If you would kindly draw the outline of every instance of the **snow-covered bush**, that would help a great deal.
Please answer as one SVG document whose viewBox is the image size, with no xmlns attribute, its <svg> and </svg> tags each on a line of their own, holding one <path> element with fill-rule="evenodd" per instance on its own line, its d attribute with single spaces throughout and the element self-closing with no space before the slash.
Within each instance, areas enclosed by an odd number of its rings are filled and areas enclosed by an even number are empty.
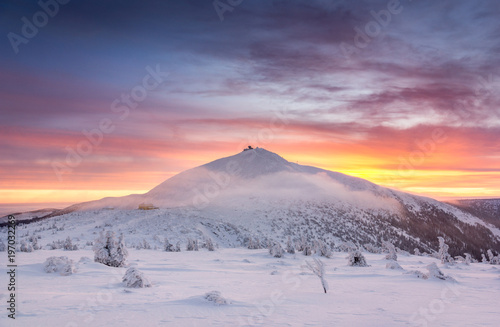
<svg viewBox="0 0 500 327">
<path fill-rule="evenodd" d="M 331 258 L 332 256 L 332 252 L 330 248 L 326 243 L 322 241 L 318 241 L 316 247 L 316 253 L 327 258 Z"/>
<path fill-rule="evenodd" d="M 44 264 L 44 271 L 48 273 L 52 273 L 57 272 L 64 276 L 70 275 L 76 272 L 76 269 L 74 265 L 73 260 L 69 259 L 65 256 L 57 257 L 54 256 L 47 258 Z"/>
<path fill-rule="evenodd" d="M 297 252 L 303 252 L 305 248 L 306 244 L 306 238 L 302 235 L 299 240 L 295 244 Z"/>
<path fill-rule="evenodd" d="M 199 251 L 198 240 L 194 240 L 190 238 L 188 238 L 186 249 L 188 251 Z"/>
<path fill-rule="evenodd" d="M 174 245 L 169 242 L 167 238 L 165 238 L 164 243 L 164 250 L 167 252 L 175 252 L 175 250 Z"/>
<path fill-rule="evenodd" d="M 151 249 L 151 246 L 149 242 L 145 239 L 143 239 L 142 246 L 143 249 Z"/>
<path fill-rule="evenodd" d="M 494 255 L 491 249 L 488 249 L 487 254 L 489 259 L 489 263 L 491 264 L 498 265 L 500 264 L 500 257 Z"/>
<path fill-rule="evenodd" d="M 142 288 L 151 287 L 152 285 L 151 283 L 145 275 L 135 267 L 130 267 L 126 272 L 122 280 L 124 282 L 127 287 L 134 288 Z"/>
<path fill-rule="evenodd" d="M 481 253 L 481 259 L 482 257 L 481 262 L 484 263 L 488 263 L 488 261 L 485 255 L 483 254 L 485 253 Z"/>
<path fill-rule="evenodd" d="M 312 255 L 312 246 L 309 244 L 305 244 L 303 247 L 303 252 L 302 250 L 303 255 L 308 256 Z"/>
<path fill-rule="evenodd" d="M 215 247 L 211 238 L 207 237 L 205 241 L 204 248 L 205 246 L 208 250 L 209 251 L 215 251 Z"/>
<path fill-rule="evenodd" d="M 395 246 L 390 242 L 388 241 L 384 241 L 383 244 L 384 248 L 388 250 L 388 254 L 385 257 L 386 260 L 390 260 L 397 261 L 397 257 L 396 250 Z"/>
<path fill-rule="evenodd" d="M 414 251 L 414 255 L 419 256 L 421 255 L 420 250 L 417 248 L 415 248 Z"/>
<path fill-rule="evenodd" d="M 261 247 L 259 239 L 257 237 L 254 241 L 250 236 L 248 240 L 248 244 L 247 248 L 250 249 L 260 249 Z"/>
<path fill-rule="evenodd" d="M 454 280 L 452 277 L 444 275 L 441 270 L 437 267 L 436 263 L 433 262 L 425 267 L 428 269 L 429 273 L 427 274 L 428 278 L 435 278 L 443 280 Z"/>
<path fill-rule="evenodd" d="M 34 250 L 32 244 L 23 240 L 21 243 L 20 250 L 20 252 L 33 252 Z"/>
<path fill-rule="evenodd" d="M 69 235 L 65 241 L 63 246 L 64 250 L 68 250 L 71 251 L 78 250 L 78 246 L 76 244 L 74 245 L 73 246 L 72 241 Z"/>
<path fill-rule="evenodd" d="M 176 252 L 181 252 L 181 244 L 179 240 L 176 244 L 175 251 Z"/>
<path fill-rule="evenodd" d="M 438 257 L 441 261 L 441 263 L 445 264 L 446 263 L 453 264 L 454 262 L 453 258 L 451 256 L 448 252 L 449 246 L 444 242 L 444 238 L 442 237 L 438 237 L 439 242 L 439 246 Z"/>
<path fill-rule="evenodd" d="M 350 266 L 367 267 L 370 265 L 368 265 L 364 256 L 361 252 L 360 250 L 355 250 L 350 252 L 347 258 L 348 260 L 348 265 Z"/>
<path fill-rule="evenodd" d="M 473 260 L 471 254 L 467 253 L 463 254 L 465 255 L 465 259 L 464 262 L 466 265 L 470 265 L 470 262 L 471 264 Z"/>
<path fill-rule="evenodd" d="M 228 301 L 223 297 L 222 297 L 220 292 L 218 291 L 210 291 L 212 292 L 207 292 L 204 297 L 206 300 L 212 302 L 216 305 L 224 305 L 228 304 Z"/>
<path fill-rule="evenodd" d="M 117 241 L 114 232 L 108 231 L 105 235 L 102 231 L 99 237 L 94 243 L 93 249 L 94 251 L 94 261 L 113 267 L 121 267 L 125 266 L 125 261 L 128 256 L 128 252 L 124 244 L 123 235 L 121 235 Z"/>
<path fill-rule="evenodd" d="M 387 261 L 386 268 L 387 269 L 400 270 L 404 270 L 403 269 L 399 264 L 397 261 L 392 260 L 388 262 Z"/>
<path fill-rule="evenodd" d="M 313 258 L 314 262 L 314 263 L 307 261 L 306 260 L 307 268 L 310 270 L 320 279 L 325 294 L 329 288 L 327 281 L 325 279 L 325 273 L 324 264 L 321 260 L 317 258 Z"/>
<path fill-rule="evenodd" d="M 283 255 L 283 249 L 280 243 L 278 242 L 277 242 L 270 246 L 269 250 L 269 254 L 274 257 L 279 258 L 281 258 Z"/>
<path fill-rule="evenodd" d="M 5 243 L 1 240 L 0 241 L 0 252 L 5 252 L 7 247 L 6 247 Z"/>
<path fill-rule="evenodd" d="M 286 252 L 290 254 L 295 254 L 295 248 L 292 241 L 290 236 L 288 236 L 288 238 L 286 246 Z"/>
</svg>

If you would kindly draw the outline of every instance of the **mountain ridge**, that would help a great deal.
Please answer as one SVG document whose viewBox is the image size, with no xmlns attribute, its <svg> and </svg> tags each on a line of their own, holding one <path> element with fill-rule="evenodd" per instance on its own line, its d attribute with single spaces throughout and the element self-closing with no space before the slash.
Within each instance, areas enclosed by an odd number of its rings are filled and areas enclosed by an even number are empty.
<svg viewBox="0 0 500 327">
<path fill-rule="evenodd" d="M 157 228 L 171 224 L 184 231 L 202 230 L 219 236 L 222 243 L 235 236 L 237 240 L 225 244 L 233 246 L 238 243 L 244 245 L 248 237 L 283 240 L 290 236 L 296 238 L 320 239 L 331 242 L 350 242 L 361 245 L 366 244 L 380 245 L 385 240 L 389 240 L 402 249 L 410 251 L 417 247 L 420 251 L 432 252 L 438 249 L 437 236 L 443 236 L 449 245 L 451 255 L 463 255 L 464 251 L 478 257 L 489 248 L 500 252 L 500 228 L 461 208 L 429 198 L 414 195 L 383 187 L 363 179 L 310 166 L 305 166 L 290 162 L 276 154 L 261 148 L 256 148 L 210 162 L 177 174 L 143 194 L 136 194 L 115 198 L 108 198 L 76 204 L 51 215 L 56 216 L 94 212 L 98 216 L 110 217 L 121 212 L 152 220 Z M 140 203 L 149 203 L 161 209 L 152 213 L 136 212 Z"/>
</svg>

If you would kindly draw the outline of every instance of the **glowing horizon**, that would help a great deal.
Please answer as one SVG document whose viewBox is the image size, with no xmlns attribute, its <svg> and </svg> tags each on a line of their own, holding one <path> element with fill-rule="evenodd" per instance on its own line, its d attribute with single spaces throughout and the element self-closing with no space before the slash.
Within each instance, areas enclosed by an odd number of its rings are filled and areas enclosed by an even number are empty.
<svg viewBox="0 0 500 327">
<path fill-rule="evenodd" d="M 236 153 L 249 144 L 266 148 L 290 161 L 360 177 L 383 186 L 439 199 L 500 197 L 500 93 L 499 23 L 500 8 L 494 0 L 476 2 L 456 1 L 443 5 L 435 1 L 393 2 L 389 11 L 388 1 L 356 2 L 295 1 L 286 4 L 278 1 L 243 2 L 220 18 L 210 2 L 193 0 L 182 2 L 163 2 L 146 5 L 132 1 L 122 1 L 120 7 L 96 2 L 66 4 L 27 42 L 12 44 L 12 38 L 5 38 L 0 65 L 0 129 L 0 203 L 79 202 L 145 192 L 177 173 Z M 5 35 L 23 34 L 21 17 L 31 17 L 41 8 L 35 3 L 14 3 L 1 12 Z M 373 13 L 385 13 L 386 23 L 377 20 Z"/>
</svg>

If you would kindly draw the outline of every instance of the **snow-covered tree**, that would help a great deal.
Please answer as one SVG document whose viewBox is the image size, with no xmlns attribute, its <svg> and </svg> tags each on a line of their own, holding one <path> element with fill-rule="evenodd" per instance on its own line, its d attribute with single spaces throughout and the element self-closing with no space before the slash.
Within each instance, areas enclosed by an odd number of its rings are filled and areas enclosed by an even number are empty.
<svg viewBox="0 0 500 327">
<path fill-rule="evenodd" d="M 75 266 L 74 265 L 73 260 L 69 259 L 65 256 L 57 257 L 54 256 L 47 258 L 44 264 L 44 271 L 48 273 L 58 272 L 62 275 L 65 276 L 73 274 L 76 270 Z"/>
<path fill-rule="evenodd" d="M 188 238 L 187 243 L 186 250 L 189 251 L 199 251 L 199 249 L 198 240 L 196 239 L 194 240 L 190 238 Z"/>
<path fill-rule="evenodd" d="M 471 262 L 472 264 L 472 259 L 473 261 L 471 254 L 467 253 L 463 254 L 465 255 L 465 259 L 464 262 L 466 265 L 470 265 Z"/>
<path fill-rule="evenodd" d="M 314 262 L 312 262 L 306 261 L 307 267 L 310 270 L 321 280 L 322 286 L 325 294 L 329 288 L 328 284 L 325 278 L 325 270 L 323 261 L 318 258 L 313 258 Z"/>
<path fill-rule="evenodd" d="M 295 252 L 295 248 L 292 241 L 290 236 L 288 236 L 287 244 L 286 245 L 286 249 L 287 253 L 292 254 L 296 253 Z"/>
<path fill-rule="evenodd" d="M 167 238 L 165 238 L 164 243 L 164 250 L 167 252 L 174 252 L 175 250 L 174 245 L 170 243 L 169 242 Z"/>
<path fill-rule="evenodd" d="M 211 238 L 207 237 L 205 241 L 205 246 L 208 250 L 209 251 L 215 251 L 215 247 Z"/>
<path fill-rule="evenodd" d="M 74 245 L 73 246 L 72 241 L 70 237 L 68 236 L 66 240 L 64 242 L 63 246 L 64 250 L 70 250 L 68 251 L 78 250 L 78 246 L 76 244 Z"/>
<path fill-rule="evenodd" d="M 32 245 L 34 250 L 39 250 L 41 248 L 38 244 L 38 238 L 36 237 L 32 237 L 32 241 L 31 239 Z"/>
<path fill-rule="evenodd" d="M 250 237 L 249 236 L 248 243 L 248 249 L 259 249 L 261 248 L 259 239 L 257 237 L 255 240 Z"/>
<path fill-rule="evenodd" d="M 491 249 L 488 249 L 487 254 L 489 259 L 489 263 L 492 264 L 496 265 L 500 264 L 500 257 L 494 255 Z"/>
<path fill-rule="evenodd" d="M 454 261 L 450 254 L 448 252 L 449 247 L 445 242 L 443 237 L 438 237 L 439 242 L 439 246 L 438 257 L 441 261 L 441 263 L 445 264 L 446 263 L 451 263 L 451 265 Z"/>
<path fill-rule="evenodd" d="M 419 249 L 417 248 L 414 249 L 414 253 L 416 256 L 420 256 L 421 254 Z"/>
<path fill-rule="evenodd" d="M 481 253 L 482 261 L 481 259 L 482 263 L 488 263 L 488 261 L 485 255 L 483 254 L 485 253 Z"/>
<path fill-rule="evenodd" d="M 302 235 L 298 241 L 296 243 L 296 250 L 299 252 L 304 252 L 306 245 L 307 242 L 305 237 Z"/>
<path fill-rule="evenodd" d="M 308 256 L 312 255 L 312 246 L 309 244 L 305 244 L 303 247 L 303 252 L 302 250 L 303 255 Z"/>
<path fill-rule="evenodd" d="M 33 252 L 34 250 L 32 244 L 23 240 L 21 243 L 20 250 L 20 252 Z"/>
<path fill-rule="evenodd" d="M 347 258 L 348 260 L 348 265 L 351 266 L 365 267 L 369 266 L 366 261 L 365 257 L 364 256 L 361 252 L 360 250 L 355 250 L 350 252 Z"/>
<path fill-rule="evenodd" d="M 113 267 L 121 267 L 125 266 L 125 261 L 128 256 L 128 252 L 124 243 L 123 236 L 122 234 L 119 239 L 117 241 L 114 232 L 108 231 L 105 235 L 102 231 L 99 237 L 94 243 L 93 249 L 94 251 L 94 261 Z"/>
<path fill-rule="evenodd" d="M 278 242 L 277 242 L 270 246 L 269 251 L 270 255 L 277 258 L 281 258 L 283 255 L 283 249 L 280 243 Z"/>
<path fill-rule="evenodd" d="M 396 250 L 395 246 L 390 242 L 388 241 L 384 241 L 383 243 L 383 247 L 388 250 L 388 254 L 385 257 L 386 260 L 390 260 L 397 261 L 397 257 Z"/>
<path fill-rule="evenodd" d="M 443 280 L 454 280 L 452 277 L 444 275 L 440 269 L 437 266 L 435 262 L 432 263 L 426 266 L 427 270 L 428 268 L 429 273 L 427 274 L 428 278 L 435 278 Z"/>
<path fill-rule="evenodd" d="M 130 267 L 126 272 L 122 280 L 125 283 L 126 287 L 135 288 L 142 288 L 151 287 L 152 285 L 148 278 L 140 271 L 136 268 L 134 267 Z"/>
<path fill-rule="evenodd" d="M 332 254 L 332 252 L 329 246 L 323 241 L 318 241 L 316 244 L 316 253 L 327 258 L 331 258 Z"/>
<path fill-rule="evenodd" d="M 181 252 L 181 244 L 179 240 L 176 244 L 175 251 L 176 252 Z"/>
<path fill-rule="evenodd" d="M 151 246 L 149 242 L 145 239 L 143 239 L 142 246 L 145 249 L 151 249 Z"/>
</svg>

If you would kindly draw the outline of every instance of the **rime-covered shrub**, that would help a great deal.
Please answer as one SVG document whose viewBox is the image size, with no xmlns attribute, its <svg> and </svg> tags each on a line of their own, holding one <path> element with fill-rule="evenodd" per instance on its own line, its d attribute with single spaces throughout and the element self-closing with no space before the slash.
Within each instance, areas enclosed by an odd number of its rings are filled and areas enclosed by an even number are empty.
<svg viewBox="0 0 500 327">
<path fill-rule="evenodd" d="M 78 250 L 78 246 L 73 244 L 71 238 L 68 236 L 66 240 L 64 242 L 63 246 L 64 250 L 75 251 L 73 250 Z"/>
<path fill-rule="evenodd" d="M 179 240 L 176 244 L 175 251 L 176 252 L 181 252 L 181 244 Z"/>
<path fill-rule="evenodd" d="M 329 288 L 328 284 L 325 278 L 325 271 L 324 264 L 321 260 L 317 258 L 313 258 L 314 262 L 315 263 L 313 263 L 306 261 L 306 267 L 314 273 L 320 280 L 321 281 L 324 292 L 325 294 Z"/>
<path fill-rule="evenodd" d="M 102 231 L 99 237 L 94 243 L 93 249 L 94 251 L 94 261 L 113 267 L 121 267 L 125 266 L 125 261 L 128 256 L 128 252 L 124 244 L 123 235 L 121 235 L 117 241 L 114 232 L 108 231 L 105 235 Z"/>
<path fill-rule="evenodd" d="M 58 272 L 64 276 L 70 275 L 76 272 L 76 269 L 74 265 L 73 260 L 69 259 L 65 256 L 57 257 L 54 256 L 47 258 L 44 264 L 44 271 L 47 273 L 53 273 Z"/>
<path fill-rule="evenodd" d="M 204 297 L 207 301 L 212 302 L 216 305 L 224 305 L 228 304 L 228 301 L 223 297 L 222 297 L 220 292 L 218 291 L 210 291 L 212 292 L 207 292 Z"/>
<path fill-rule="evenodd" d="M 188 251 L 199 251 L 199 249 L 198 240 L 194 240 L 190 238 L 188 238 L 186 249 Z"/>
<path fill-rule="evenodd" d="M 367 267 L 370 265 L 368 265 L 364 256 L 361 252 L 360 250 L 355 250 L 350 252 L 347 258 L 348 260 L 348 265 L 351 266 L 363 267 Z"/>
<path fill-rule="evenodd" d="M 436 263 L 433 262 L 425 267 L 428 269 L 429 273 L 427 274 L 428 278 L 434 278 L 444 280 L 454 280 L 452 277 L 444 275 L 442 271 L 437 267 Z"/>
<path fill-rule="evenodd" d="M 286 252 L 290 254 L 295 254 L 295 248 L 292 241 L 290 236 L 288 236 L 288 238 L 286 246 Z"/>
<path fill-rule="evenodd" d="M 306 238 L 304 236 L 300 236 L 302 237 L 296 242 L 296 249 L 298 252 L 302 252 L 305 250 L 306 242 Z"/>
<path fill-rule="evenodd" d="M 167 252 L 175 252 L 175 250 L 174 245 L 169 242 L 167 238 L 165 238 L 164 243 L 164 250 Z"/>
<path fill-rule="evenodd" d="M 20 250 L 20 252 L 33 252 L 34 250 L 32 244 L 23 240 L 21 243 Z"/>
<path fill-rule="evenodd" d="M 414 255 L 419 256 L 421 255 L 420 250 L 417 248 L 415 248 L 414 251 Z"/>
<path fill-rule="evenodd" d="M 259 239 L 253 240 L 252 237 L 249 237 L 247 244 L 247 248 L 250 249 L 258 249 L 260 248 L 260 244 L 258 240 Z"/>
<path fill-rule="evenodd" d="M 383 244 L 384 248 L 388 250 L 388 254 L 385 257 L 386 260 L 390 260 L 397 261 L 397 257 L 396 250 L 395 246 L 390 242 L 388 241 L 384 241 Z"/>
<path fill-rule="evenodd" d="M 269 254 L 274 257 L 276 258 L 280 258 L 283 257 L 283 249 L 280 243 L 278 242 L 276 243 L 274 243 L 269 249 Z"/>
<path fill-rule="evenodd" d="M 142 248 L 147 249 L 151 249 L 151 245 L 149 243 L 146 239 L 143 239 L 142 246 Z"/>
<path fill-rule="evenodd" d="M 207 237 L 205 241 L 204 247 L 208 249 L 208 251 L 215 251 L 215 247 L 213 242 L 211 238 Z"/>
<path fill-rule="evenodd" d="M 441 261 L 441 263 L 446 264 L 446 263 L 453 264 L 454 262 L 453 258 L 451 256 L 448 252 L 449 246 L 444 242 L 444 238 L 442 237 L 438 237 L 439 242 L 439 246 L 438 257 Z"/>
<path fill-rule="evenodd" d="M 464 262 L 466 265 L 470 265 L 470 262 L 471 264 L 473 260 L 471 254 L 467 253 L 463 254 L 465 255 L 465 259 Z"/>
<path fill-rule="evenodd" d="M 403 270 L 403 269 L 399 264 L 397 261 L 392 260 L 386 263 L 386 269 L 399 270 Z"/>
<path fill-rule="evenodd" d="M 500 264 L 500 257 L 494 255 L 491 249 L 488 249 L 487 254 L 489 259 L 489 263 L 491 264 L 498 265 Z"/>
<path fill-rule="evenodd" d="M 126 272 L 122 280 L 125 283 L 126 287 L 135 288 L 142 288 L 151 287 L 152 285 L 151 283 L 145 275 L 135 267 L 130 267 Z"/>
<path fill-rule="evenodd" d="M 332 252 L 330 248 L 326 243 L 322 241 L 318 241 L 316 247 L 316 253 L 323 257 L 330 258 L 332 257 Z"/>
<path fill-rule="evenodd" d="M 303 255 L 308 256 L 312 255 L 312 246 L 309 244 L 305 244 L 303 247 L 303 252 L 302 250 Z"/>
</svg>

